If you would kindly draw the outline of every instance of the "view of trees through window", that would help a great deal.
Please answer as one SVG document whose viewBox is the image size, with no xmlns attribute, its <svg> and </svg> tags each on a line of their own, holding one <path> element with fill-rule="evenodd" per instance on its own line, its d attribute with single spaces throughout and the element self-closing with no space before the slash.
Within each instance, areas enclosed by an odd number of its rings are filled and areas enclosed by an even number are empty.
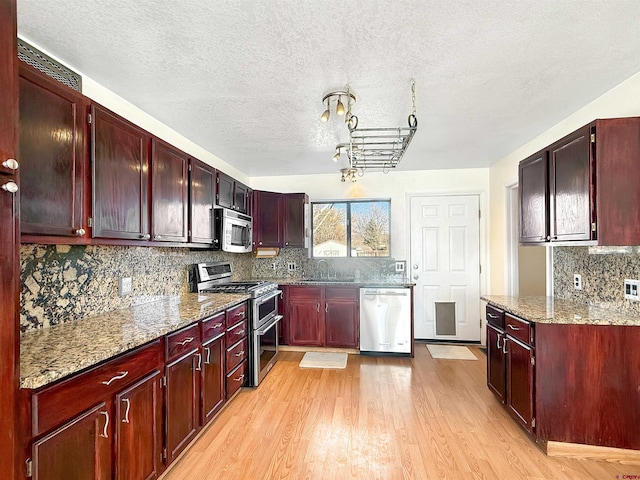
<svg viewBox="0 0 640 480">
<path fill-rule="evenodd" d="M 389 257 L 390 227 L 390 200 L 368 200 L 366 201 L 320 202 L 312 203 L 313 251 L 313 257 L 364 257 L 368 256 L 383 257 Z"/>
</svg>

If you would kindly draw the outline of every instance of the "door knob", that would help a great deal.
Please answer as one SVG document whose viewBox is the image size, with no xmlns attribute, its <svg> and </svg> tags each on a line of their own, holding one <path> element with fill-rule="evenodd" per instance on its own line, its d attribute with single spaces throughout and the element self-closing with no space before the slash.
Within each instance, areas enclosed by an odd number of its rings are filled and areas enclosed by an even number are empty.
<svg viewBox="0 0 640 480">
<path fill-rule="evenodd" d="M 414 264 L 413 267 L 414 270 L 418 270 L 419 269 L 419 265 L 418 264 Z"/>
<path fill-rule="evenodd" d="M 415 274 L 414 276 L 413 274 L 413 279 L 416 280 L 418 280 L 419 279 L 419 275 Z"/>
</svg>

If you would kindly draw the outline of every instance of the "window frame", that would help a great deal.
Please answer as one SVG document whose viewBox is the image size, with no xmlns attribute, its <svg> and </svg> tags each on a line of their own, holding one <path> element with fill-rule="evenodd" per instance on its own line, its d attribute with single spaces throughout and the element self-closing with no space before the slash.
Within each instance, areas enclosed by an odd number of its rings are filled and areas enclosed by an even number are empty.
<svg viewBox="0 0 640 480">
<path fill-rule="evenodd" d="M 314 200 L 310 202 L 310 208 L 311 232 L 310 239 L 309 258 L 314 259 L 340 259 L 344 258 L 349 259 L 353 258 L 362 259 L 391 258 L 391 234 L 392 230 L 391 225 L 392 221 L 391 208 L 391 198 L 359 198 L 357 199 L 332 199 Z M 388 254 L 384 256 L 351 256 L 352 249 L 351 210 L 351 204 L 364 203 L 375 203 L 373 202 L 386 203 L 388 206 L 388 220 L 389 224 L 388 239 Z M 314 250 L 314 222 L 313 218 L 314 204 L 346 204 L 346 241 L 347 255 L 344 257 L 338 256 L 334 257 L 328 256 L 315 256 L 313 252 Z"/>
</svg>

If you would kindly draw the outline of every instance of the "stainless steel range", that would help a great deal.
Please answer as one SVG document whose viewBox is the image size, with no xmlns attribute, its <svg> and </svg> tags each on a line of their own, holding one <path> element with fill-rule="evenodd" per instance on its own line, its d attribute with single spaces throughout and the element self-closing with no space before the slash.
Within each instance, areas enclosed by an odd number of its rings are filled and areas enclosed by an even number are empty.
<svg viewBox="0 0 640 480">
<path fill-rule="evenodd" d="M 266 281 L 232 282 L 232 265 L 228 262 L 217 262 L 215 263 L 203 263 L 192 265 L 189 276 L 191 291 L 209 293 L 246 293 L 250 295 L 251 313 L 249 318 L 251 334 L 249 338 L 249 386 L 257 386 L 271 369 L 277 360 L 279 345 L 279 323 L 282 318 L 278 313 L 278 297 L 282 294 L 276 283 Z"/>
</svg>

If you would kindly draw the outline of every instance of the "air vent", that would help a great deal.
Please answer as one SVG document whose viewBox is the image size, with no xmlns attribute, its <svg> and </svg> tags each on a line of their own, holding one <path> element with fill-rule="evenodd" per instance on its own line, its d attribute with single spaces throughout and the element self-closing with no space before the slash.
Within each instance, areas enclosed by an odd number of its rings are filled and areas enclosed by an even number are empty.
<svg viewBox="0 0 640 480">
<path fill-rule="evenodd" d="M 39 50 L 19 38 L 17 39 L 18 47 L 18 59 L 35 68 L 57 81 L 79 92 L 82 92 L 82 80 L 80 75 L 64 66 Z"/>
</svg>

